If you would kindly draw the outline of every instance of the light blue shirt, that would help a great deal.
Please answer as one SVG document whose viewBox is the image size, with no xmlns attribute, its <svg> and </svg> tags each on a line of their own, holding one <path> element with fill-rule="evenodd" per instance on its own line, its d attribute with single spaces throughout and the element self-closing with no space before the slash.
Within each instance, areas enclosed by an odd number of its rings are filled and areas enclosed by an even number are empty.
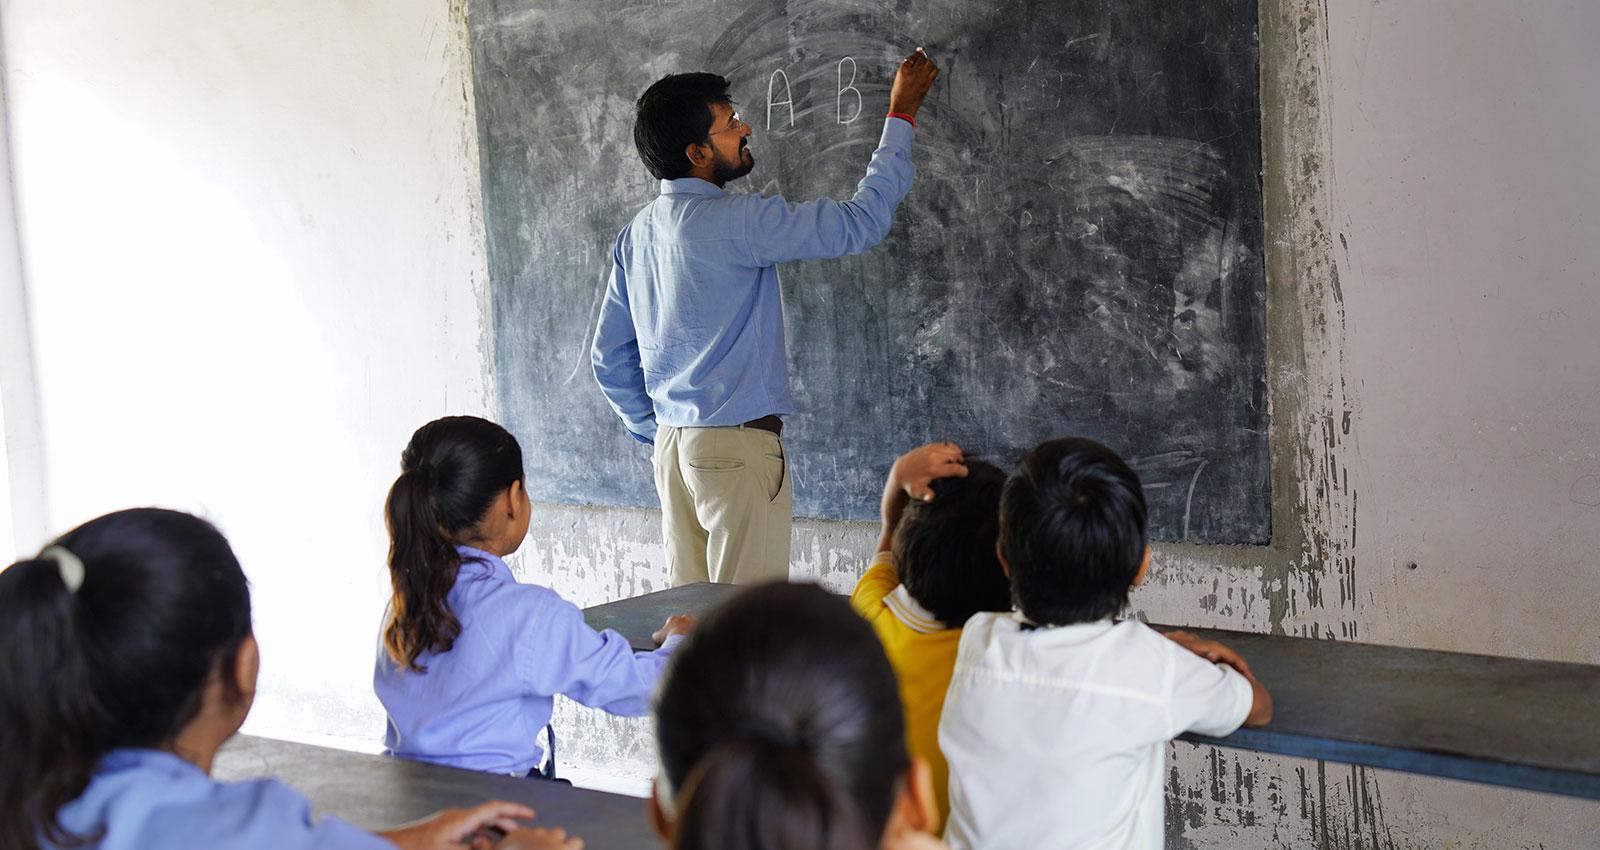
<svg viewBox="0 0 1600 850">
<path fill-rule="evenodd" d="M 730 194 L 698 177 L 662 181 L 660 196 L 641 210 L 619 235 L 613 250 L 613 268 L 600 314 L 591 355 L 597 382 L 628 430 L 641 442 L 653 443 L 658 424 L 676 427 L 736 425 L 771 414 L 789 414 L 795 410 L 789 385 L 780 288 L 774 264 L 790 260 L 837 257 L 866 251 L 888 235 L 895 209 L 909 190 L 916 171 L 910 157 L 913 126 L 900 118 L 890 118 L 853 198 L 845 203 L 827 199 L 792 205 L 780 197 Z"/>
<path fill-rule="evenodd" d="M 216 783 L 199 768 L 171 753 L 151 750 L 125 749 L 111 752 L 101 760 L 84 794 L 62 808 L 59 820 L 73 834 L 90 838 L 83 850 L 291 850 L 396 850 L 392 843 L 335 818 L 325 817 L 313 823 L 308 800 L 277 780 L 265 779 L 234 783 Z M 55 850 L 58 846 L 42 841 L 45 850 Z"/>
<path fill-rule="evenodd" d="M 670 637 L 660 650 L 636 654 L 622 635 L 614 631 L 597 632 L 587 625 L 580 610 L 546 587 L 517 582 L 505 563 L 493 553 L 458 545 L 462 563 L 447 602 L 462 626 L 451 650 L 444 653 L 423 652 L 417 660 L 427 671 L 420 673 L 397 666 L 380 646 L 373 686 L 388 715 L 385 750 L 394 756 L 487 772 L 523 776 L 540 764 L 544 754 L 535 738 L 551 719 L 554 695 L 562 694 L 582 704 L 625 716 L 647 715 L 653 688 L 681 636 Z"/>
</svg>

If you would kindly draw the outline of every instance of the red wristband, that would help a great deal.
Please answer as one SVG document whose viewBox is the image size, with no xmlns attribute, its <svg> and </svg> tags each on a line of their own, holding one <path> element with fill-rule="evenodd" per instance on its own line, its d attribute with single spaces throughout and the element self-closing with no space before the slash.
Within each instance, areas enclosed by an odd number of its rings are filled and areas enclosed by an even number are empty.
<svg viewBox="0 0 1600 850">
<path fill-rule="evenodd" d="M 910 124 L 915 128 L 916 126 L 916 122 L 914 117 L 908 114 L 899 112 L 889 112 L 887 116 L 889 118 L 899 118 Z"/>
</svg>

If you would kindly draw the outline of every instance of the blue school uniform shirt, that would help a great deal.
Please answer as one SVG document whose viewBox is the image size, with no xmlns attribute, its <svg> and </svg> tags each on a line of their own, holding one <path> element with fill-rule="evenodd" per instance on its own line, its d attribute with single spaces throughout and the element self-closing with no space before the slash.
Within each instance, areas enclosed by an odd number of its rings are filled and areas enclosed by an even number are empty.
<svg viewBox="0 0 1600 850">
<path fill-rule="evenodd" d="M 505 563 L 494 554 L 459 545 L 462 563 L 447 602 L 462 626 L 451 650 L 444 653 L 423 652 L 418 658 L 426 673 L 398 667 L 379 646 L 373 688 L 388 713 L 385 752 L 399 757 L 499 774 L 526 775 L 544 759 L 536 736 L 551 720 L 554 694 L 562 694 L 585 705 L 628 717 L 647 715 L 654 686 L 681 636 L 670 637 L 659 650 L 636 654 L 622 635 L 610 629 L 599 633 L 587 625 L 580 610 L 547 587 L 517 582 Z"/>
<path fill-rule="evenodd" d="M 781 295 L 775 264 L 790 260 L 840 257 L 865 251 L 888 235 L 895 209 L 908 192 L 916 172 L 910 156 L 914 127 L 901 118 L 888 118 L 864 176 L 849 202 L 824 199 L 793 205 L 782 198 L 730 193 L 698 177 L 661 181 L 660 194 L 622 230 L 614 246 L 612 272 L 601 308 L 591 353 L 595 377 L 615 412 L 636 440 L 653 445 L 658 424 L 675 427 L 733 426 L 771 414 L 790 414 L 795 408 L 788 379 Z"/>
<path fill-rule="evenodd" d="M 61 809 L 60 821 L 71 833 L 91 839 L 81 850 L 302 850 L 396 850 L 392 843 L 335 818 L 325 817 L 313 822 L 309 802 L 297 792 L 272 778 L 227 784 L 214 781 L 197 766 L 165 751 L 125 749 L 113 751 L 101 760 L 85 793 Z M 57 845 L 41 840 L 44 850 L 57 850 Z"/>
</svg>

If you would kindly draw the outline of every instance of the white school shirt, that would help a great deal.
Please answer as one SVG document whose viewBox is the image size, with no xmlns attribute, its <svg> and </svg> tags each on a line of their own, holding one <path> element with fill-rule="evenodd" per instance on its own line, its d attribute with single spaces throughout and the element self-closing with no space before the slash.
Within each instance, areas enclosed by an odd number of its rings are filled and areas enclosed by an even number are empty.
<svg viewBox="0 0 1600 850">
<path fill-rule="evenodd" d="M 949 763 L 951 812 L 944 837 L 953 850 L 1036 850 L 1072 848 L 1160 850 L 1164 844 L 1162 776 L 1166 742 L 1187 730 L 1220 737 L 1231 733 L 1245 721 L 1254 700 L 1250 682 L 1232 668 L 1208 662 L 1137 621 L 1103 621 L 1037 629 L 1015 612 L 975 614 L 964 628 L 939 730 L 939 744 Z"/>
<path fill-rule="evenodd" d="M 266 779 L 232 783 L 217 783 L 196 766 L 169 752 L 123 748 L 103 756 L 85 792 L 60 810 L 60 822 L 70 833 L 91 839 L 78 850 L 260 850 L 395 850 L 393 843 L 330 816 L 312 822 L 310 805 L 304 796 L 276 780 Z M 56 845 L 41 840 L 43 850 L 56 850 Z"/>
</svg>

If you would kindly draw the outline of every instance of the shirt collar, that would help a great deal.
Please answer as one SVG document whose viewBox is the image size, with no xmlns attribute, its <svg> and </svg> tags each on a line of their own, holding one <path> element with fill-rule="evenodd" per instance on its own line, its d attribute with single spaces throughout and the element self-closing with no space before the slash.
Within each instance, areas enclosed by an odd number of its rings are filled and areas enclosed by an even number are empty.
<svg viewBox="0 0 1600 850">
<path fill-rule="evenodd" d="M 466 545 L 457 545 L 457 550 L 461 558 L 461 568 L 458 574 L 458 579 L 464 575 L 471 575 L 475 577 L 497 577 L 507 581 L 515 581 L 515 578 L 502 558 L 489 552 Z"/>
<path fill-rule="evenodd" d="M 173 753 L 159 750 L 127 748 L 113 750 L 102 757 L 97 767 L 97 773 L 113 773 L 125 770 L 149 768 L 158 770 L 162 773 L 173 778 L 189 774 L 204 775 L 203 771 L 197 766 Z"/>
<path fill-rule="evenodd" d="M 671 180 L 662 180 L 660 186 L 660 193 L 664 195 L 673 194 L 679 194 L 698 195 L 712 197 L 720 197 L 726 194 L 723 189 L 701 178 L 687 177 Z"/>
<path fill-rule="evenodd" d="M 935 616 L 916 600 L 902 583 L 884 598 L 884 604 L 902 624 L 914 631 L 924 635 L 946 630 L 950 628 Z"/>
</svg>

